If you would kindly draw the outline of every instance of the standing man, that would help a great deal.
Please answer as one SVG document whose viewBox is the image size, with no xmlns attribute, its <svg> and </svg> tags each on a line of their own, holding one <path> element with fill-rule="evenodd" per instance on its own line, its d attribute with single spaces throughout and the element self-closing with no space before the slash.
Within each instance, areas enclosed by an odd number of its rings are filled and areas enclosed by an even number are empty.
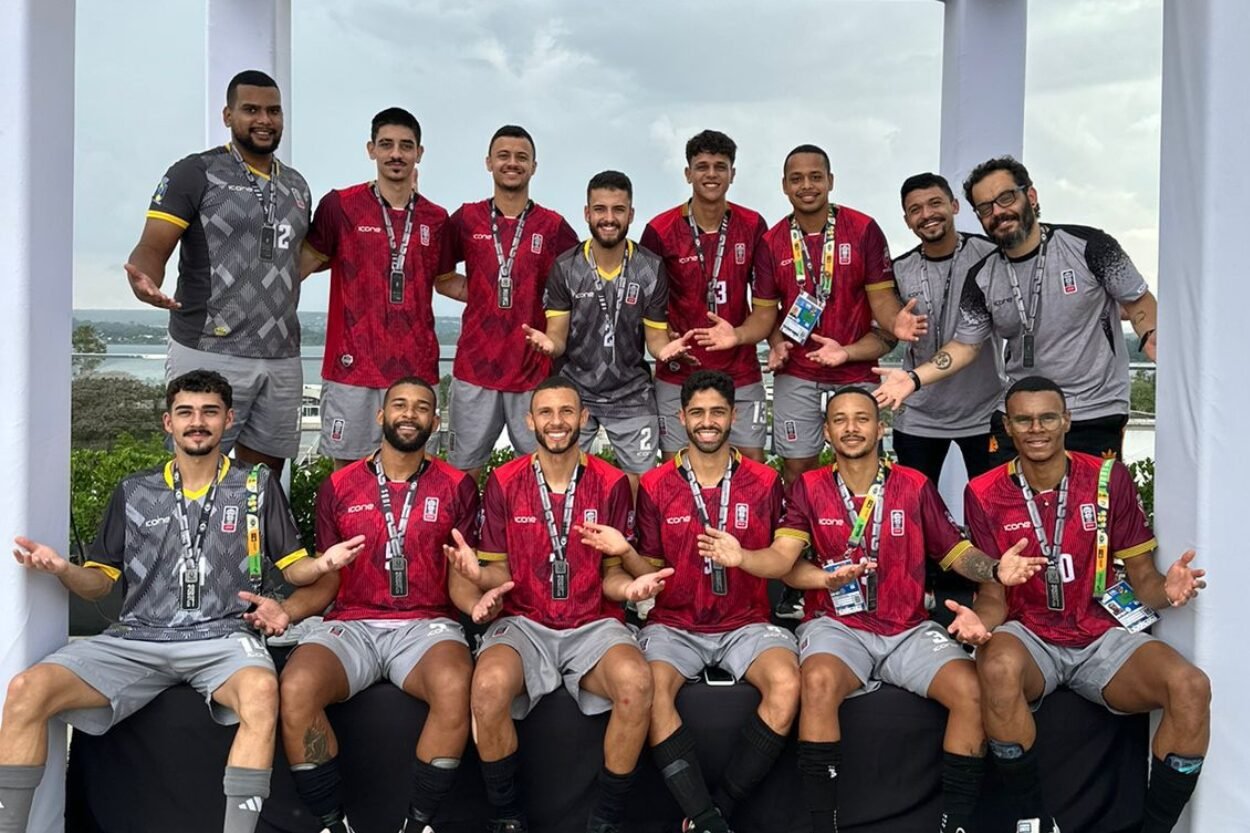
<svg viewBox="0 0 1250 833">
<path fill-rule="evenodd" d="M 364 555 L 342 571 L 334 607 L 325 620 L 302 638 L 281 675 L 282 739 L 298 793 L 329 833 L 351 833 L 344 813 L 337 739 L 323 709 L 330 703 L 344 702 L 384 677 L 428 705 L 430 710 L 416 748 L 408 812 L 400 833 L 423 833 L 453 785 L 469 731 L 469 689 L 473 666 L 462 628 L 456 620 L 456 606 L 471 607 L 478 595 L 465 579 L 450 570 L 442 549 L 456 529 L 467 542 L 476 542 L 479 503 L 475 481 L 425 451 L 427 442 L 439 426 L 435 388 L 417 377 L 403 377 L 384 391 L 383 406 L 376 414 L 383 438 L 379 451 L 332 474 L 317 493 L 318 548 L 324 550 L 347 538 L 364 537 Z"/>
<path fill-rule="evenodd" d="M 174 458 L 165 465 L 127 477 L 116 487 L 85 565 L 73 565 L 47 545 L 18 536 L 14 556 L 24 567 L 56 576 L 68 590 L 87 600 L 104 597 L 120 577 L 124 579 L 125 594 L 119 620 L 100 636 L 73 641 L 10 681 L 0 726 L 0 832 L 20 833 L 26 829 L 31 803 L 47 757 L 47 722 L 56 715 L 87 734 L 100 735 L 170 687 L 186 681 L 204 696 L 215 722 L 239 725 L 227 759 L 223 784 L 226 795 L 224 833 L 250 833 L 256 826 L 264 798 L 268 797 L 278 706 L 278 687 L 273 662 L 262 641 L 250 633 L 249 624 L 267 633 L 282 633 L 289 622 L 321 611 L 327 598 L 320 588 L 298 591 L 282 604 L 259 595 L 268 561 L 293 585 L 306 585 L 352 561 L 362 548 L 362 537 L 347 538 L 316 559 L 308 559 L 284 495 L 268 468 L 235 466 L 221 453 L 220 440 L 232 423 L 232 391 L 225 378 L 212 371 L 195 371 L 173 379 L 167 387 L 164 427 L 173 440 Z"/>
<path fill-rule="evenodd" d="M 486 631 L 473 678 L 471 700 L 476 742 L 493 817 L 491 833 L 522 833 L 528 828 L 517 778 L 519 762 L 515 719 L 524 718 L 542 697 L 564 686 L 585 715 L 612 711 L 604 739 L 604 765 L 598 776 L 599 797 L 587 823 L 589 833 L 617 833 L 648 726 L 652 693 L 651 674 L 629 629 L 623 624 L 623 599 L 639 600 L 653 595 L 664 574 L 632 580 L 616 558 L 607 558 L 571 534 L 575 526 L 601 522 L 629 535 L 631 497 L 627 477 L 599 458 L 582 454 L 576 439 L 588 416 L 571 381 L 557 376 L 545 380 L 534 390 L 528 422 L 539 450 L 493 470 L 484 491 L 481 551 L 476 553 L 461 539 L 446 551 L 456 569 L 485 593 L 472 611 L 475 622 L 487 621 L 501 611 L 505 614 Z"/>
<path fill-rule="evenodd" d="M 847 386 L 833 395 L 828 404 L 824 432 L 834 451 L 833 467 L 805 472 L 792 488 L 786 515 L 770 548 L 745 552 L 733 539 L 721 539 L 712 549 L 714 559 L 784 574 L 789 585 L 807 591 L 806 620 L 798 631 L 802 678 L 802 704 L 799 733 L 799 766 L 814 833 L 837 831 L 837 773 L 842 767 L 839 710 L 844 699 L 870 692 L 887 683 L 939 702 L 950 711 L 944 742 L 942 832 L 968 830 L 980 790 L 985 752 L 976 673 L 968 656 L 938 624 L 929 620 L 924 601 L 925 561 L 932 560 L 977 582 L 1021 583 L 1038 570 L 1043 560 L 1019 557 L 1024 541 L 1007 550 L 999 563 L 972 547 L 953 522 L 933 483 L 915 469 L 890 465 L 879 456 L 878 443 L 885 430 L 876 402 L 866 388 Z M 799 557 L 810 546 L 812 560 Z"/>
<path fill-rule="evenodd" d="M 828 155 L 816 145 L 799 145 L 787 155 L 783 168 L 782 188 L 794 211 L 767 232 L 756 267 L 756 286 L 763 297 L 779 297 L 783 318 L 770 336 L 769 368 L 775 372 L 773 415 L 774 450 L 783 457 L 785 483 L 793 483 L 801 473 L 817 466 L 823 445 L 823 396 L 843 385 L 870 382 L 874 362 L 892 349 L 896 341 L 886 333 L 911 341 L 924 332 L 924 321 L 913 314 L 914 301 L 903 307 L 896 294 L 888 246 L 878 224 L 866 214 L 829 202 L 833 181 Z M 881 330 L 871 328 L 875 319 Z"/>
<path fill-rule="evenodd" d="M 549 373 L 550 359 L 526 347 L 523 325 L 544 330 L 543 296 L 548 275 L 556 257 L 578 243 L 576 233 L 560 215 L 531 201 L 528 186 L 537 166 L 533 139 L 525 128 L 507 124 L 496 131 L 488 147 L 486 166 L 494 181 L 493 198 L 464 205 L 449 218 L 436 291 L 466 304 L 453 369 L 449 463 L 477 478 L 505 425 L 513 448 L 524 455 L 534 451 L 533 438 L 526 428 L 530 394 Z M 465 276 L 454 272 L 459 262 L 465 263 Z"/>
<path fill-rule="evenodd" d="M 438 384 L 439 356 L 432 302 L 434 280 L 439 268 L 441 239 L 448 212 L 416 191 L 414 172 L 423 155 L 420 124 L 410 112 L 393 106 L 373 117 L 367 152 L 378 168 L 376 181 L 328 192 L 317 206 L 312 229 L 304 245 L 303 273 L 327 267 L 331 270 L 327 330 L 322 372 L 320 452 L 335 459 L 336 469 L 376 451 L 383 436 L 377 418 L 386 389 L 397 379 L 411 375 Z"/>
<path fill-rule="evenodd" d="M 585 243 L 566 252 L 557 259 L 546 286 L 546 333 L 523 324 L 529 347 L 555 359 L 560 374 L 574 381 L 590 416 L 581 431 L 580 444 L 587 453 L 600 425 L 606 430 L 620 468 L 625 471 L 635 492 L 639 476 L 655 465 L 658 430 L 655 399 L 643 344 L 661 364 L 685 351 L 685 339 L 670 339 L 667 321 L 667 282 L 663 264 L 656 255 L 628 240 L 627 234 L 634 217 L 632 183 L 624 173 L 604 170 L 589 181 L 585 213 L 591 236 Z"/>
<path fill-rule="evenodd" d="M 1153 609 L 1183 606 L 1205 588 L 1204 571 L 1190 567 L 1195 552 L 1187 551 L 1161 575 L 1155 567 L 1156 540 L 1144 517 L 1131 473 L 1118 461 L 1065 450 L 1065 437 L 1073 421 L 1063 391 L 1054 381 L 1039 376 L 1018 380 L 1006 393 L 1006 427 L 1019 457 L 973 480 L 966 489 L 965 515 L 974 540 L 991 555 L 1005 551 L 1025 528 L 1026 553 L 1046 560 L 1045 572 L 1008 591 L 985 584 L 973 612 L 963 607 L 955 623 L 968 641 L 984 643 L 977 653 L 986 734 L 1004 783 L 1022 817 L 1016 829 L 1022 833 L 1050 833 L 1059 829 L 1041 799 L 1032 710 L 1060 684 L 1118 714 L 1164 710 L 1153 740 L 1153 759 L 1141 833 L 1165 833 L 1173 829 L 1199 778 L 1210 735 L 1210 682 L 1205 675 L 1170 646 L 1143 631 L 1158 618 Z M 1123 561 L 1123 574 L 1111 567 L 1111 560 Z"/>
<path fill-rule="evenodd" d="M 228 85 L 223 120 L 232 135 L 228 144 L 186 157 L 169 168 L 152 197 L 142 235 L 124 268 L 137 299 L 170 312 L 166 381 L 195 369 L 212 369 L 227 377 L 235 393 L 235 420 L 222 440 L 222 448 L 244 462 L 264 463 L 277 473 L 298 451 L 303 379 L 298 315 L 301 244 L 309 228 L 311 195 L 303 176 L 274 157 L 282 136 L 283 112 L 277 83 L 263 72 L 248 70 L 235 75 Z M 180 248 L 177 287 L 173 298 L 161 292 L 166 264 L 176 245 Z"/>
<path fill-rule="evenodd" d="M 735 177 L 736 143 L 724 133 L 706 129 L 687 141 L 685 177 L 693 192 L 690 199 L 649 221 L 640 244 L 663 258 L 669 281 L 668 322 L 675 333 L 692 335 L 691 361 L 657 362 L 656 387 L 661 449 L 666 461 L 689 443 L 679 418 L 681 386 L 696 368 L 725 371 L 734 379 L 737 418 L 728 440 L 744 456 L 763 462 L 768 410 L 756 346 L 772 332 L 777 318 L 777 299 L 760 295 L 755 285 L 753 266 L 759 244 L 768 227 L 761 216 L 748 208 L 727 202 L 727 192 Z"/>
<path fill-rule="evenodd" d="M 1005 369 L 1008 383 L 1039 374 L 1053 379 L 1070 398 L 1073 420 L 1067 447 L 1097 456 L 1120 455 L 1129 406 L 1128 356 L 1119 324 L 1122 305 L 1140 339 L 1140 348 L 1154 361 L 1157 303 L 1148 286 L 1119 244 L 1105 232 L 1082 225 L 1041 225 L 1037 193 L 1026 168 L 1012 157 L 999 157 L 976 166 L 964 184 L 964 193 L 986 231 L 1000 247 L 998 255 L 982 260 L 968 275 L 960 302 L 960 324 L 934 356 L 911 372 L 879 369 L 878 402 L 896 407 L 922 386 L 945 378 L 972 364 L 985 341 L 995 334 L 1006 340 Z M 994 464 L 1004 463 L 1015 454 L 1003 424 L 1002 410 L 993 414 Z"/>
</svg>

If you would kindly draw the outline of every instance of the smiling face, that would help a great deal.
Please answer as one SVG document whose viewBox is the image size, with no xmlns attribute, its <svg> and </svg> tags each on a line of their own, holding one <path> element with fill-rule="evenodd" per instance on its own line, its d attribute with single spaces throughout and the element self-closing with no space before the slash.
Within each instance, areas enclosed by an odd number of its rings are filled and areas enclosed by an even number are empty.
<svg viewBox="0 0 1250 833">
<path fill-rule="evenodd" d="M 703 202 L 713 203 L 725 199 L 729 187 L 733 182 L 736 171 L 730 159 L 726 154 L 697 153 L 690 161 L 684 172 L 686 180 L 692 187 L 693 195 Z"/>
<path fill-rule="evenodd" d="M 438 430 L 439 422 L 435 397 L 430 390 L 421 385 L 409 384 L 399 384 L 392 388 L 377 416 L 378 422 L 382 426 L 384 441 L 398 452 L 409 453 L 423 449 L 434 431 Z"/>
<path fill-rule="evenodd" d="M 844 393 L 833 396 L 828 406 L 824 428 L 825 436 L 839 458 L 846 460 L 853 460 L 877 454 L 878 444 L 885 429 L 874 400 L 870 396 L 859 393 Z"/>
<path fill-rule="evenodd" d="M 163 417 L 164 429 L 170 434 L 177 449 L 181 452 L 194 457 L 205 456 L 217 451 L 223 434 L 233 423 L 233 410 L 226 407 L 223 398 L 217 393 L 180 391 L 176 394 L 172 404 Z"/>
<path fill-rule="evenodd" d="M 984 230 L 1002 249 L 1009 250 L 1017 248 L 1027 240 L 1037 223 L 1037 195 L 1035 189 L 1019 187 L 1011 173 L 1005 170 L 998 170 L 989 174 L 976 183 L 971 190 L 974 207 L 978 208 L 978 216 Z M 1006 206 L 1000 205 L 997 200 L 1008 202 Z M 989 212 L 982 215 L 981 210 Z"/>
<path fill-rule="evenodd" d="M 527 424 L 534 433 L 536 440 L 541 447 L 552 454 L 559 455 L 570 451 L 578 452 L 577 443 L 581 427 L 586 423 L 587 413 L 582 407 L 578 392 L 572 388 L 560 387 L 536 391 L 532 398 L 529 412 L 526 418 Z"/>
<path fill-rule="evenodd" d="M 828 209 L 828 201 L 833 185 L 833 177 L 823 157 L 817 153 L 804 152 L 794 154 L 786 161 L 782 184 L 783 191 L 789 200 L 795 213 L 799 215 L 824 214 Z"/>
<path fill-rule="evenodd" d="M 958 201 L 951 198 L 938 186 L 911 190 L 905 197 L 903 203 L 905 223 L 923 242 L 932 244 L 943 242 L 956 233 L 954 219 L 959 210 Z"/>
<path fill-rule="evenodd" d="M 691 397 L 687 405 L 679 412 L 680 420 L 686 431 L 692 445 L 702 453 L 713 454 L 720 450 L 729 439 L 729 433 L 733 424 L 735 412 L 734 406 L 717 390 L 709 388 L 696 391 Z"/>
<path fill-rule="evenodd" d="M 491 145 L 486 160 L 486 167 L 491 174 L 496 187 L 506 191 L 525 191 L 536 169 L 536 162 L 533 145 L 526 138 L 504 136 L 495 139 Z"/>
<path fill-rule="evenodd" d="M 595 188 L 589 192 L 585 215 L 591 235 L 597 243 L 605 248 L 610 249 L 624 242 L 635 214 L 627 191 L 612 188 Z"/>
<path fill-rule="evenodd" d="M 277 87 L 264 87 L 241 84 L 236 87 L 234 103 L 226 106 L 223 112 L 223 121 L 230 130 L 233 142 L 253 154 L 262 156 L 274 153 L 280 144 L 283 128 L 283 112 L 281 104 L 280 92 Z"/>
<path fill-rule="evenodd" d="M 1071 418 L 1060 395 L 1052 391 L 1015 392 L 1006 402 L 1006 415 L 1004 426 L 1020 456 L 1034 463 L 1045 463 L 1064 453 L 1064 437 L 1070 428 Z"/>
<path fill-rule="evenodd" d="M 411 128 L 399 125 L 384 125 L 379 127 L 376 138 L 367 144 L 368 157 L 376 162 L 378 179 L 399 183 L 411 183 L 413 175 L 413 171 L 423 154 L 423 147 L 419 145 L 415 134 Z"/>
</svg>

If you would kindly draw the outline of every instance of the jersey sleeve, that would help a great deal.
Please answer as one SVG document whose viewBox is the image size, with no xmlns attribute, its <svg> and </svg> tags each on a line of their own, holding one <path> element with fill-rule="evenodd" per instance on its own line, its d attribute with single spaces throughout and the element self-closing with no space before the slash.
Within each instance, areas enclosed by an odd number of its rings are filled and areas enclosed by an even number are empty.
<svg viewBox="0 0 1250 833">
<path fill-rule="evenodd" d="M 661 534 L 662 522 L 659 510 L 648 491 L 640 487 L 638 491 L 636 521 L 638 552 L 641 556 L 656 565 L 661 566 L 667 563 L 663 551 Z"/>
<path fill-rule="evenodd" d="M 504 489 L 498 477 L 493 473 L 488 479 L 482 496 L 482 513 L 479 558 L 484 561 L 506 561 L 507 547 L 507 531 L 508 511 Z"/>
<path fill-rule="evenodd" d="M 751 279 L 751 295 L 753 303 L 764 302 L 774 306 L 779 299 L 779 291 L 773 276 L 769 254 L 769 248 L 766 237 L 768 228 L 762 217 L 757 217 L 756 227 L 752 233 L 753 245 L 753 255 Z M 768 263 L 768 268 L 761 270 L 761 263 Z"/>
<path fill-rule="evenodd" d="M 147 218 L 169 222 L 183 230 L 187 229 L 196 217 L 207 185 L 206 167 L 200 156 L 189 156 L 171 166 L 158 185 L 150 201 Z"/>
<path fill-rule="evenodd" d="M 1157 547 L 1157 541 L 1147 522 L 1132 475 L 1123 463 L 1115 462 L 1109 484 L 1110 500 L 1108 515 L 1108 529 L 1112 557 L 1124 560 L 1153 552 Z"/>
<path fill-rule="evenodd" d="M 807 543 L 811 543 L 813 530 L 811 518 L 811 511 L 810 500 L 807 490 L 805 478 L 800 477 L 793 485 L 788 499 L 785 504 L 785 512 L 775 532 L 776 537 L 792 537 Z"/>
<path fill-rule="evenodd" d="M 870 220 L 865 229 L 862 242 L 865 261 L 865 291 L 894 289 L 893 263 L 885 236 L 875 220 Z"/>
<path fill-rule="evenodd" d="M 580 241 L 577 234 L 569 223 L 562 216 L 555 240 L 556 245 L 555 252 L 557 256 L 578 245 Z"/>
<path fill-rule="evenodd" d="M 1147 283 L 1118 242 L 1112 236 L 1101 230 L 1093 229 L 1086 240 L 1085 256 L 1087 265 L 1094 277 L 1117 302 L 1127 303 L 1139 300 L 1149 289 Z"/>
<path fill-rule="evenodd" d="M 657 265 L 657 272 L 655 288 L 644 311 L 644 325 L 667 325 L 667 311 L 669 294 L 667 272 L 662 260 Z"/>
<path fill-rule="evenodd" d="M 463 206 L 454 212 L 443 226 L 439 262 L 437 272 L 439 276 L 455 272 L 456 266 L 464 260 L 462 232 L 463 226 Z"/>
<path fill-rule="evenodd" d="M 943 570 L 949 570 L 972 546 L 957 525 L 933 483 L 926 478 L 921 486 L 919 495 L 920 513 L 926 553 L 930 558 L 937 560 Z"/>
<path fill-rule="evenodd" d="M 629 540 L 632 536 L 630 528 L 630 517 L 633 506 L 632 492 L 627 477 L 622 476 L 618 478 L 608 494 L 605 504 L 605 523 L 617 529 Z M 605 557 L 602 562 L 604 566 L 613 566 L 621 563 L 621 559 L 617 557 Z"/>
<path fill-rule="evenodd" d="M 993 530 L 993 525 L 983 508 L 979 499 L 969 484 L 965 487 L 964 498 L 964 511 L 965 521 L 968 527 L 972 543 L 979 549 L 994 558 L 1000 558 L 1002 553 Z"/>
<path fill-rule="evenodd" d="M 289 503 L 277 479 L 276 473 L 269 471 L 263 487 L 262 527 L 264 552 L 269 561 L 280 570 L 284 569 L 308 555 L 303 543 Z"/>
<path fill-rule="evenodd" d="M 663 244 L 661 236 L 652 224 L 648 222 L 639 240 L 639 245 L 662 258 L 664 257 Z"/>
<path fill-rule="evenodd" d="M 555 313 L 570 313 L 572 305 L 572 299 L 569 285 L 567 261 L 563 259 L 557 259 L 552 265 L 546 284 L 544 299 L 544 308 L 549 315 Z"/>
<path fill-rule="evenodd" d="M 469 545 L 476 548 L 480 540 L 480 499 L 476 485 L 472 478 L 466 475 L 462 477 L 457 488 L 456 499 L 457 512 L 454 521 L 454 528 L 458 529 Z"/>
<path fill-rule="evenodd" d="M 959 304 L 959 316 L 953 338 L 963 344 L 980 344 L 992 335 L 992 319 L 983 290 L 978 279 L 987 262 L 988 256 L 970 268 L 964 283 Z"/>
<path fill-rule="evenodd" d="M 342 539 L 339 532 L 335 508 L 336 500 L 336 493 L 332 477 L 327 477 L 319 488 L 316 496 L 315 509 L 315 546 L 318 553 L 322 553 Z"/>
<path fill-rule="evenodd" d="M 337 253 L 339 233 L 342 227 L 342 208 L 341 199 L 337 191 L 331 190 L 319 202 L 315 211 L 310 229 L 305 238 L 305 244 L 323 261 L 332 261 Z"/>
<path fill-rule="evenodd" d="M 126 535 L 126 507 L 123 487 L 120 483 L 114 490 L 106 507 L 103 519 L 95 537 L 86 554 L 85 567 L 97 569 L 109 576 L 114 582 L 120 577 L 124 561 Z"/>
</svg>

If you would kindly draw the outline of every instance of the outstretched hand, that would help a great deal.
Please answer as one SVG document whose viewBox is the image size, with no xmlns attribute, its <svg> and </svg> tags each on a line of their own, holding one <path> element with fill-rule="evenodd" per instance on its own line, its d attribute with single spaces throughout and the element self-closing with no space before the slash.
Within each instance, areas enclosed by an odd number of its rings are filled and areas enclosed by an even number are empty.
<svg viewBox="0 0 1250 833">
<path fill-rule="evenodd" d="M 947 630 L 958 642 L 974 646 L 983 645 L 990 640 L 992 635 L 980 618 L 972 609 L 949 598 L 945 603 L 947 608 L 955 614 L 953 621 Z"/>
<path fill-rule="evenodd" d="M 480 582 L 482 573 L 481 567 L 475 550 L 468 545 L 461 532 L 453 527 L 451 534 L 455 546 L 443 544 L 443 552 L 454 570 L 464 578 L 476 585 Z"/>
<path fill-rule="evenodd" d="M 162 292 L 154 280 L 131 263 L 125 263 L 124 268 L 133 293 L 140 301 L 159 308 L 172 310 L 181 308 L 180 302 Z"/>
<path fill-rule="evenodd" d="M 1204 569 L 1191 569 L 1190 564 L 1197 554 L 1192 549 L 1187 551 L 1175 562 L 1170 567 L 1165 577 L 1164 589 L 1169 602 L 1174 607 L 1183 606 L 1196 597 L 1201 589 L 1205 589 L 1206 585 L 1204 578 L 1206 573 Z"/>
<path fill-rule="evenodd" d="M 254 605 L 254 609 L 243 614 L 243 619 L 256 630 L 267 636 L 277 636 L 283 634 L 290 625 L 290 617 L 278 600 L 246 591 L 241 591 L 237 594 L 239 598 Z"/>
<path fill-rule="evenodd" d="M 666 579 L 674 575 L 675 571 L 672 567 L 645 574 L 635 579 L 626 587 L 625 596 L 628 601 L 639 602 L 655 597 L 664 589 Z"/>
<path fill-rule="evenodd" d="M 470 616 L 475 624 L 484 624 L 496 618 L 502 609 L 504 595 L 516 586 L 513 581 L 508 581 L 485 592 L 474 606 Z"/>
<path fill-rule="evenodd" d="M 1043 570 L 1047 563 L 1047 558 L 1039 556 L 1026 557 L 1019 554 L 1028 546 L 1029 540 L 1023 537 L 1003 553 L 998 563 L 998 582 L 1004 586 L 1016 586 L 1024 583 Z"/>
<path fill-rule="evenodd" d="M 892 332 L 900 341 L 915 342 L 928 331 L 927 315 L 913 313 L 918 299 L 913 297 L 902 308 L 896 316 Z"/>
</svg>

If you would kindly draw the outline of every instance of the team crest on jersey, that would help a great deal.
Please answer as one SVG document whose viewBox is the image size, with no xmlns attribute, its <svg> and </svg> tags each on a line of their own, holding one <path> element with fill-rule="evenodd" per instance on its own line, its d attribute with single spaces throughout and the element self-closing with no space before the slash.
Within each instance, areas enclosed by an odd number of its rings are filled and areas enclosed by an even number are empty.
<svg viewBox="0 0 1250 833">
<path fill-rule="evenodd" d="M 543 234 L 536 233 L 531 236 L 531 243 L 530 247 L 533 254 L 541 254 L 543 246 Z"/>
<path fill-rule="evenodd" d="M 430 227 L 426 224 L 421 224 L 419 227 L 419 238 L 422 246 L 430 246 Z"/>
<path fill-rule="evenodd" d="M 850 243 L 841 243 L 838 247 L 838 259 L 839 265 L 849 265 L 851 262 L 851 258 L 852 248 Z"/>
<path fill-rule="evenodd" d="M 593 508 L 584 510 L 583 523 L 588 524 L 593 524 L 598 522 L 598 517 L 597 510 Z"/>
<path fill-rule="evenodd" d="M 169 179 L 167 176 L 162 178 L 155 191 L 151 201 L 155 204 L 161 204 L 165 195 L 166 195 L 169 183 Z"/>
<path fill-rule="evenodd" d="M 797 424 L 795 420 L 785 420 L 783 424 L 785 437 L 788 442 L 796 442 L 798 438 L 797 428 Z"/>
<path fill-rule="evenodd" d="M 438 497 L 427 497 L 424 502 L 423 515 L 423 520 L 427 522 L 435 522 L 438 518 L 440 501 Z"/>
<path fill-rule="evenodd" d="M 740 242 L 735 244 L 734 250 L 735 264 L 738 265 L 745 265 L 746 261 L 746 247 L 745 243 Z"/>
<path fill-rule="evenodd" d="M 1076 294 L 1078 290 L 1075 273 L 1074 269 L 1063 269 L 1061 273 L 1062 286 L 1064 294 Z"/>
<path fill-rule="evenodd" d="M 749 505 L 746 503 L 737 503 L 735 506 L 735 527 L 738 529 L 747 529 L 749 522 Z"/>
<path fill-rule="evenodd" d="M 640 286 L 636 283 L 632 282 L 628 284 L 625 300 L 626 305 L 635 305 L 637 304 L 640 292 Z"/>
<path fill-rule="evenodd" d="M 658 423 L 659 435 L 663 437 L 667 436 L 668 432 L 667 418 L 664 416 L 658 416 Z M 676 370 L 677 368 L 671 365 L 675 363 L 670 363 L 670 369 Z"/>
<path fill-rule="evenodd" d="M 1095 531 L 1097 527 L 1096 518 L 1095 505 L 1091 503 L 1085 503 L 1080 506 L 1081 517 L 1083 529 L 1088 532 Z"/>
<path fill-rule="evenodd" d="M 343 440 L 345 429 L 345 420 L 341 418 L 337 418 L 332 421 L 330 437 L 333 441 L 338 442 Z"/>
<path fill-rule="evenodd" d="M 905 532 L 905 510 L 895 509 L 890 512 L 890 529 L 892 537 L 902 537 Z"/>
<path fill-rule="evenodd" d="M 229 534 L 237 531 L 238 511 L 238 507 L 232 505 L 223 507 L 221 525 L 221 532 Z"/>
</svg>

